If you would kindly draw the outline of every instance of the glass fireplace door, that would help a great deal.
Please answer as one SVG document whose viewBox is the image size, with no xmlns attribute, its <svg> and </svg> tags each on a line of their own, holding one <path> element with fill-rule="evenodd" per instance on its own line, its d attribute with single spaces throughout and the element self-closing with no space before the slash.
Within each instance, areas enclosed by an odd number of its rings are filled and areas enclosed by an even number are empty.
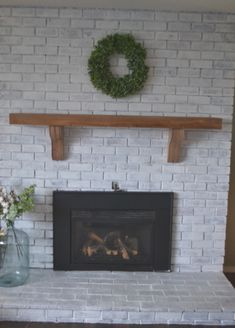
<svg viewBox="0 0 235 328">
<path fill-rule="evenodd" d="M 71 262 L 76 264 L 93 266 L 93 268 L 104 266 L 113 266 L 117 269 L 123 270 L 123 266 L 127 268 L 137 265 L 146 266 L 153 261 L 154 255 L 154 225 L 156 212 L 152 211 L 145 211 L 127 210 L 123 211 L 117 210 L 99 211 L 85 210 L 77 211 L 72 212 L 71 223 Z"/>
</svg>

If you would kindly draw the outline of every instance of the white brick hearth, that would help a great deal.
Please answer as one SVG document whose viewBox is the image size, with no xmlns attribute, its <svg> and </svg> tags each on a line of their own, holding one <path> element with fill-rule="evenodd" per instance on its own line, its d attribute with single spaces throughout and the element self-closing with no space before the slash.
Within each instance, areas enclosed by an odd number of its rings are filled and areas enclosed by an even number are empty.
<svg viewBox="0 0 235 328">
<path fill-rule="evenodd" d="M 200 324 L 220 324 L 235 325 L 235 290 L 227 280 L 222 273 L 179 273 L 113 272 L 54 272 L 50 270 L 35 270 L 31 272 L 30 280 L 26 285 L 14 288 L 0 288 L 0 320 L 71 322 L 110 323 L 169 323 Z"/>
</svg>

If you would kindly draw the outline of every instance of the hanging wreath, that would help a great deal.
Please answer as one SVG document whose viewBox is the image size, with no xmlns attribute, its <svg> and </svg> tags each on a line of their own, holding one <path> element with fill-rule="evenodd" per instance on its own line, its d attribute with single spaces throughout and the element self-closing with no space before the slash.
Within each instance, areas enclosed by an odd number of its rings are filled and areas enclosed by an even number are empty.
<svg viewBox="0 0 235 328">
<path fill-rule="evenodd" d="M 92 52 L 88 62 L 88 69 L 91 81 L 95 87 L 114 98 L 119 98 L 134 94 L 140 90 L 141 90 L 147 78 L 148 72 L 148 68 L 144 62 L 146 55 L 146 50 L 141 44 L 136 42 L 133 36 L 129 34 L 112 34 L 97 42 L 99 43 Z M 110 56 L 116 53 L 124 55 L 124 56 L 127 61 L 127 66 L 130 72 L 122 77 L 115 77 L 111 71 L 110 66 Z"/>
</svg>

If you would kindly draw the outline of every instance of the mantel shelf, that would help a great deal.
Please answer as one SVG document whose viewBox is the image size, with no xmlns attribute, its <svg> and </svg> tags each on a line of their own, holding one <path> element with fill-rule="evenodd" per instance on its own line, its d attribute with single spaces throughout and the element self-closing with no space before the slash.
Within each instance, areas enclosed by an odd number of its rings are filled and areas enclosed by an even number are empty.
<svg viewBox="0 0 235 328">
<path fill-rule="evenodd" d="M 222 119 L 218 118 L 194 117 L 180 117 L 134 116 L 93 115 L 84 115 L 76 114 L 78 115 L 66 114 L 37 114 L 15 113 L 10 113 L 10 124 L 32 125 L 41 126 L 48 126 L 49 128 L 50 136 L 52 144 L 52 160 L 64 160 L 64 151 L 63 128 L 65 126 L 94 127 L 114 127 L 137 128 L 167 128 L 171 129 L 171 134 L 168 149 L 168 162 L 179 162 L 181 144 L 184 138 L 184 129 L 222 129 Z"/>
</svg>

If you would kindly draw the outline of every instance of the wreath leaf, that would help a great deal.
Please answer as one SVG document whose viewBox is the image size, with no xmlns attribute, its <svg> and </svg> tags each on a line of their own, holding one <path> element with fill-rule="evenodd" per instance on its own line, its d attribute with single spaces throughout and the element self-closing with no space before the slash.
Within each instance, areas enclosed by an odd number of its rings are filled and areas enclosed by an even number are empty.
<svg viewBox="0 0 235 328">
<path fill-rule="evenodd" d="M 91 81 L 97 89 L 114 98 L 122 98 L 134 94 L 142 89 L 147 78 L 149 69 L 144 62 L 146 57 L 146 50 L 140 43 L 136 42 L 133 36 L 129 34 L 115 34 L 107 36 L 101 40 L 99 40 L 88 61 L 88 70 Z M 111 55 L 116 54 L 123 54 L 127 61 L 127 67 L 131 72 L 121 77 L 115 77 L 110 70 L 110 64 L 109 60 Z"/>
</svg>

